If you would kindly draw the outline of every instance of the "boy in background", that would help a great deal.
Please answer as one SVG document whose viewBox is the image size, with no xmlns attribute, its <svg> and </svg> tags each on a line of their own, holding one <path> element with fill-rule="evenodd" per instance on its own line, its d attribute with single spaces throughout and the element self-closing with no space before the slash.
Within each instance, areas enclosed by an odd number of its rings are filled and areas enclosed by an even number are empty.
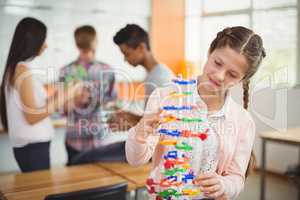
<svg viewBox="0 0 300 200">
<path fill-rule="evenodd" d="M 115 78 L 113 70 L 109 65 L 96 60 L 97 36 L 96 31 L 92 26 L 87 25 L 76 28 L 74 34 L 76 45 L 79 51 L 79 55 L 77 59 L 61 69 L 60 74 L 60 80 L 66 84 L 71 81 L 76 80 L 80 80 L 84 82 L 84 88 L 81 95 L 77 98 L 74 101 L 75 106 L 70 106 L 72 103 L 68 103 L 65 107 L 65 113 L 67 114 L 66 143 L 65 141 L 68 158 L 68 164 L 70 164 L 73 159 L 82 152 L 91 150 L 100 147 L 102 141 L 109 130 L 105 127 L 101 120 L 101 110 L 106 103 L 113 100 L 117 96 L 114 90 Z"/>
<path fill-rule="evenodd" d="M 155 88 L 165 86 L 170 83 L 175 76 L 171 70 L 165 65 L 159 62 L 153 55 L 150 45 L 148 33 L 144 29 L 139 26 L 135 24 L 127 24 L 126 26 L 117 32 L 113 39 L 114 43 L 120 48 L 120 50 L 124 56 L 124 58 L 128 63 L 134 67 L 141 65 L 147 72 L 146 78 L 144 82 L 145 92 L 145 102 Z M 119 111 L 110 121 L 110 125 L 113 129 L 118 124 L 120 130 L 126 130 L 130 128 L 136 124 L 140 119 L 142 117 L 129 112 Z"/>
</svg>

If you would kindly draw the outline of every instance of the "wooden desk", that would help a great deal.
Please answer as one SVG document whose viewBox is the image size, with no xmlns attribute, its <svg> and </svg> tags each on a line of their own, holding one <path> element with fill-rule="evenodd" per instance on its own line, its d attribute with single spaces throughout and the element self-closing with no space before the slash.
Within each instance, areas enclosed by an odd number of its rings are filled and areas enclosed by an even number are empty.
<svg viewBox="0 0 300 200">
<path fill-rule="evenodd" d="M 71 192 L 100 187 L 112 185 L 124 182 L 126 182 L 127 181 L 119 176 L 112 175 L 108 175 L 110 176 L 106 176 L 88 180 L 78 182 L 74 182 L 62 185 L 56 185 L 54 184 L 48 187 L 30 190 L 31 191 L 24 191 L 12 193 L 8 193 L 4 195 L 7 200 L 44 200 L 45 197 L 50 194 L 57 194 Z M 131 190 L 134 188 L 131 188 L 127 190 Z"/>
<path fill-rule="evenodd" d="M 102 163 L 98 163 L 97 165 L 106 169 L 107 170 L 108 170 L 114 174 L 118 175 L 129 181 L 136 185 L 137 188 L 140 188 L 145 187 L 147 178 L 149 177 L 150 172 L 151 168 L 151 164 L 149 164 L 139 167 L 133 167 L 127 163 L 111 162 L 104 162 Z"/>
<path fill-rule="evenodd" d="M 261 133 L 260 136 L 262 139 L 266 139 L 270 141 L 274 141 L 284 143 L 299 145 L 300 143 L 300 128 L 291 128 L 293 129 L 288 129 L 287 132 L 274 132 L 276 131 L 265 132 Z"/>
<path fill-rule="evenodd" d="M 81 165 L 69 167 L 65 167 L 53 168 L 49 170 L 45 170 L 27 173 L 21 173 L 1 176 L 0 183 L 0 191 L 4 193 L 17 192 L 19 191 L 30 190 L 38 188 L 47 187 L 55 184 L 56 185 L 71 183 L 75 181 L 77 182 L 95 178 L 101 176 L 107 176 L 112 174 L 109 171 L 99 168 L 94 165 L 87 164 L 89 165 Z"/>
<path fill-rule="evenodd" d="M 45 198 L 48 194 L 53 194 L 69 192 L 104 186 L 112 185 L 117 183 L 126 182 L 126 180 L 120 176 L 114 175 L 110 172 L 96 165 L 89 164 L 87 165 L 81 165 L 69 167 L 54 168 L 54 169 L 20 174 L 0 176 L 0 190 L 3 196 L 8 199 L 20 199 L 41 200 Z M 134 190 L 136 188 L 134 184 L 130 183 L 128 185 L 128 191 Z"/>
<path fill-rule="evenodd" d="M 261 183 L 260 200 L 265 200 L 265 188 L 266 182 L 265 178 L 266 172 L 266 147 L 267 141 L 271 141 L 274 142 L 287 144 L 296 145 L 300 147 L 300 128 L 291 128 L 293 129 L 289 129 L 285 132 L 274 132 L 276 131 L 264 132 L 259 135 L 262 139 L 262 147 L 261 166 Z M 299 152 L 299 166 L 300 164 L 300 150 Z M 298 199 L 300 200 L 300 191 L 298 194 Z"/>
</svg>

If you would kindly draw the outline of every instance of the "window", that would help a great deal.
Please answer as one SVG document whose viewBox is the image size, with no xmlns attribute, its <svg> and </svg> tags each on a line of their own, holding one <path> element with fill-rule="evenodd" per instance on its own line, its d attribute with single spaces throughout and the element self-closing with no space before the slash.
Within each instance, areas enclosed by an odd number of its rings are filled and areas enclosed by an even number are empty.
<svg viewBox="0 0 300 200">
<path fill-rule="evenodd" d="M 208 49 L 210 44 L 216 36 L 219 31 L 227 27 L 232 26 L 241 25 L 247 27 L 249 27 L 249 17 L 246 15 L 241 14 L 243 15 L 230 15 L 222 16 L 206 17 L 202 19 L 201 29 L 206 31 L 202 31 L 201 42 L 201 56 L 206 58 Z"/>
<path fill-rule="evenodd" d="M 240 25 L 251 28 L 263 38 L 265 48 L 267 55 L 255 78 L 257 81 L 266 77 L 271 81 L 272 86 L 285 85 L 291 86 L 300 83 L 298 75 L 300 70 L 298 64 L 299 57 L 297 53 L 298 46 L 297 21 L 297 0 L 247 0 L 243 1 L 235 0 L 217 1 L 219 0 L 203 0 L 201 4 L 195 4 L 196 0 L 187 0 L 186 29 L 186 59 L 193 62 L 199 67 L 203 65 L 206 60 L 207 53 L 209 45 L 218 32 L 224 28 L 230 26 Z"/>
<path fill-rule="evenodd" d="M 250 5 L 250 0 L 227 0 L 223 1 L 217 0 L 203 0 L 203 8 L 205 13 L 217 12 L 221 12 L 234 10 L 247 9 Z"/>
<path fill-rule="evenodd" d="M 267 8 L 277 7 L 292 6 L 296 6 L 297 4 L 297 0 L 253 0 L 253 7 L 256 9 L 266 8 L 269 9 Z"/>
<path fill-rule="evenodd" d="M 296 80 L 296 65 L 297 59 L 296 53 L 297 45 L 297 28 L 296 23 L 297 17 L 297 13 L 295 9 L 282 9 L 284 10 L 264 11 L 255 11 L 253 15 L 253 29 L 263 37 L 264 45 L 267 55 L 260 69 L 259 74 L 260 77 L 263 78 L 263 76 L 269 76 L 272 82 L 276 83 L 278 85 L 295 84 Z M 280 19 L 280 23 L 275 21 Z"/>
</svg>

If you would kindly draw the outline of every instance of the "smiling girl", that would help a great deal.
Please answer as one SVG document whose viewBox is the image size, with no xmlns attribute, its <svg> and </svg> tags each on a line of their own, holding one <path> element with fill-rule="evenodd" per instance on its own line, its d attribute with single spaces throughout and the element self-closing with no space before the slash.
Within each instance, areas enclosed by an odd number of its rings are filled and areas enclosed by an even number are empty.
<svg viewBox="0 0 300 200">
<path fill-rule="evenodd" d="M 219 32 L 211 44 L 208 53 L 208 57 L 203 69 L 203 74 L 197 78 L 196 85 L 192 98 L 197 111 L 205 111 L 208 121 L 216 126 L 210 128 L 209 137 L 214 136 L 216 141 L 209 149 L 210 152 L 217 152 L 213 158 L 210 170 L 201 170 L 197 173 L 197 177 L 195 183 L 200 189 L 204 195 L 203 199 L 229 200 L 236 199 L 243 189 L 246 175 L 251 167 L 253 158 L 251 154 L 255 136 L 255 125 L 253 120 L 247 110 L 248 104 L 248 94 L 250 78 L 255 74 L 265 54 L 261 37 L 245 27 L 238 26 L 225 29 Z M 166 149 L 159 143 L 163 137 L 156 134 L 157 128 L 162 126 L 160 116 L 161 105 L 165 103 L 165 98 L 175 87 L 168 87 L 156 89 L 149 98 L 145 115 L 137 125 L 131 129 L 126 144 L 126 153 L 128 162 L 134 166 L 145 164 L 152 158 L 153 166 L 150 177 L 155 178 L 160 177 L 161 169 Z M 244 108 L 232 100 L 229 89 L 241 82 L 243 83 L 244 94 Z M 206 157 L 200 153 L 193 155 L 195 157 Z M 151 195 L 152 199 L 158 199 L 162 197 Z M 202 166 L 198 163 L 200 170 Z M 197 162 L 192 163 L 197 165 Z"/>
</svg>

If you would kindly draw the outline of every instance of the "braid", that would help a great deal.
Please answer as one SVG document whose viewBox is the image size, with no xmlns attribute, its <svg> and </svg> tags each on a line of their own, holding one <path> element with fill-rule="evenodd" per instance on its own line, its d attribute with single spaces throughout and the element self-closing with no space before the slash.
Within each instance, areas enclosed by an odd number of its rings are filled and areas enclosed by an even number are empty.
<svg viewBox="0 0 300 200">
<path fill-rule="evenodd" d="M 255 34 L 253 31 L 252 33 L 248 38 L 244 44 L 242 46 L 240 50 L 241 54 L 242 53 L 244 52 L 246 47 L 249 43 L 252 38 Z"/>
<path fill-rule="evenodd" d="M 249 87 L 250 79 L 244 79 L 243 84 L 243 97 L 244 107 L 247 111 L 248 108 L 249 98 Z M 248 177 L 255 167 L 256 163 L 256 158 L 254 153 L 252 149 L 250 159 L 248 164 L 245 176 Z"/>
<path fill-rule="evenodd" d="M 211 44 L 208 53 L 210 54 L 216 49 L 228 47 L 234 50 L 242 55 L 246 58 L 248 66 L 248 70 L 247 70 L 243 79 L 243 107 L 248 110 L 249 98 L 249 90 L 250 78 L 257 72 L 258 68 L 266 54 L 263 46 L 263 42 L 261 37 L 257 34 L 256 34 L 251 30 L 247 28 L 240 26 L 235 26 L 226 28 L 219 32 L 218 32 L 216 37 Z M 255 156 L 252 150 L 246 173 L 246 178 L 255 166 Z"/>
<path fill-rule="evenodd" d="M 249 79 L 245 79 L 243 82 L 243 105 L 246 110 L 248 109 L 249 97 L 249 85 L 250 81 Z"/>
</svg>

